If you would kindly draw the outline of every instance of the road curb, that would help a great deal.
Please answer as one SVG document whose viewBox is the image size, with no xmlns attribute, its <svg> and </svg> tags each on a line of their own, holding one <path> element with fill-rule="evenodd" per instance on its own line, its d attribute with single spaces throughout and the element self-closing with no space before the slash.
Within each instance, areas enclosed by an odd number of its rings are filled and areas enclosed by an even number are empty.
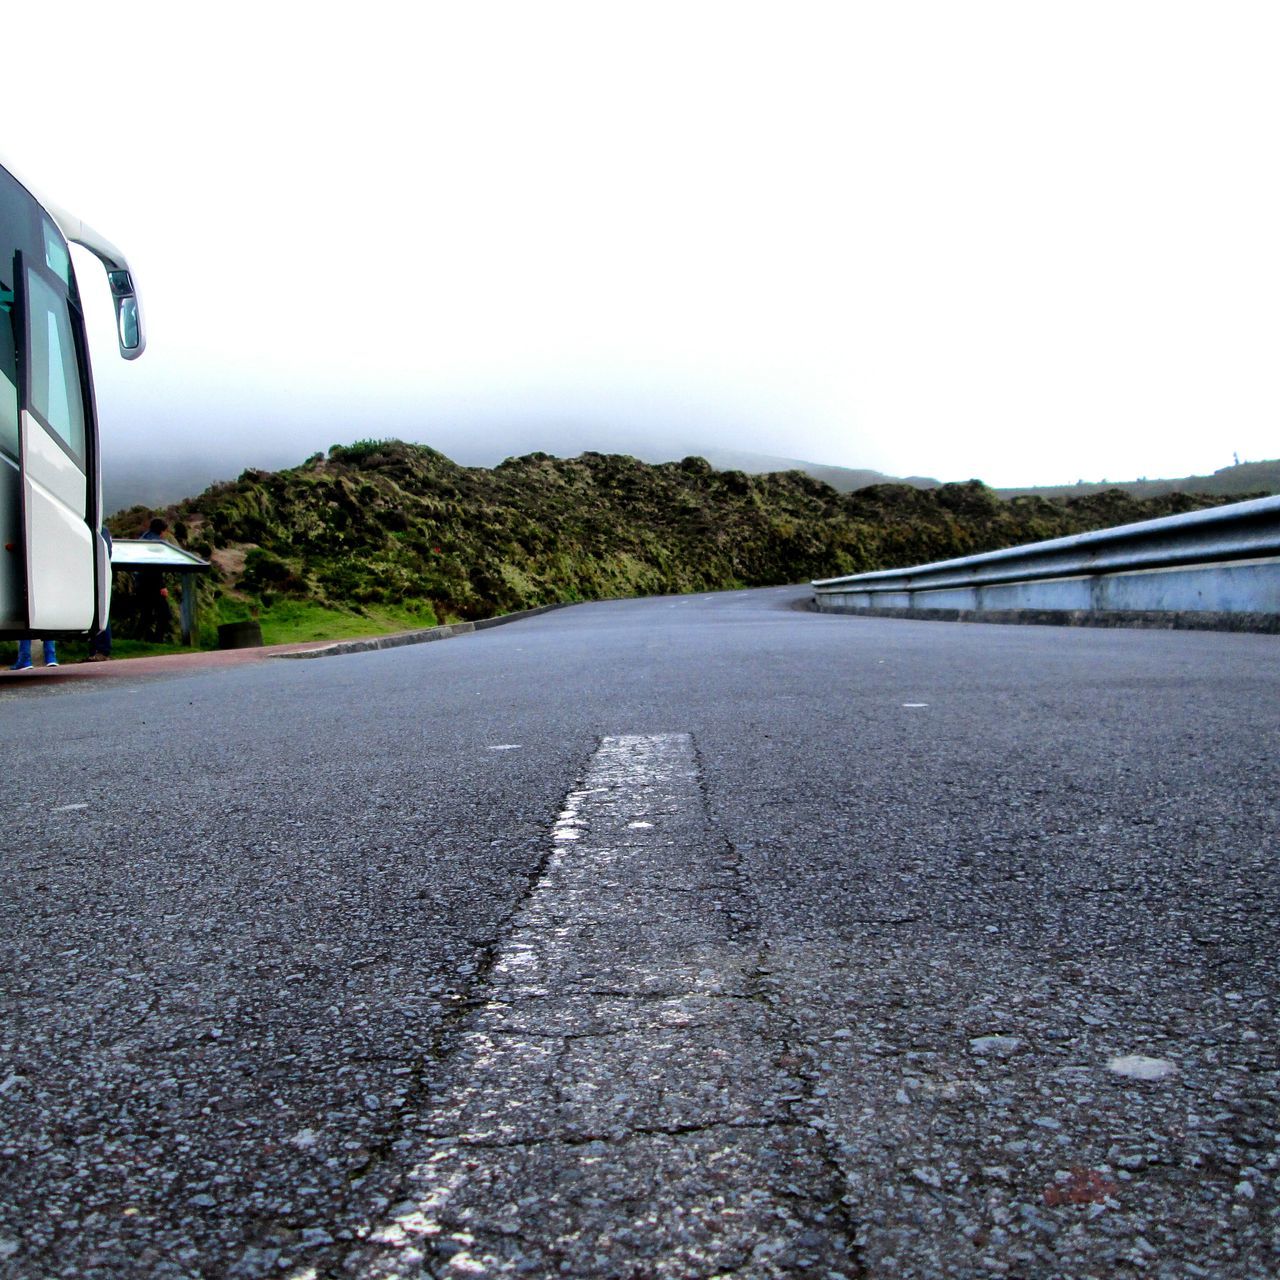
<svg viewBox="0 0 1280 1280">
<path fill-rule="evenodd" d="M 807 602 L 810 611 L 830 616 L 887 618 L 934 622 L 985 623 L 1003 625 L 1034 625 L 1129 629 L 1189 630 L 1280 634 L 1280 615 L 1257 612 L 1196 611 L 1190 610 L 1067 610 L 1045 609 L 984 609 L 864 606 L 840 608 L 825 606 L 819 598 Z"/>
<path fill-rule="evenodd" d="M 313 649 L 268 655 L 271 659 L 287 660 L 312 659 L 395 648 L 438 641 L 522 620 L 567 607 L 566 603 L 555 603 L 475 621 L 447 624 L 419 630 L 340 642 Z"/>
</svg>

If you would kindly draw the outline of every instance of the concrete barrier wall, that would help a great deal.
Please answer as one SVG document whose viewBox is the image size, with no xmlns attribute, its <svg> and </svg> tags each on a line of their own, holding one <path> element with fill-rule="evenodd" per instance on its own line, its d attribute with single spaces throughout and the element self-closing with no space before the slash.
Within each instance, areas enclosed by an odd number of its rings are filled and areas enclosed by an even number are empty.
<svg viewBox="0 0 1280 1280">
<path fill-rule="evenodd" d="M 1175 626 L 1203 626 L 1280 631 L 1280 498 L 1267 498 L 947 561 L 813 582 L 815 606 L 824 611 L 1001 621 L 1029 621 Z"/>
</svg>

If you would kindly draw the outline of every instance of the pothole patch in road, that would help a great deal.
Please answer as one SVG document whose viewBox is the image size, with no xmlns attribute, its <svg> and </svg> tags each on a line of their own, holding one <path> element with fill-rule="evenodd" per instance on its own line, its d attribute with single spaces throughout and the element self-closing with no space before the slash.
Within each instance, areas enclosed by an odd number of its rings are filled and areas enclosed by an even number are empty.
<svg viewBox="0 0 1280 1280">
<path fill-rule="evenodd" d="M 554 824 L 547 868 L 517 915 L 473 1011 L 455 1033 L 440 1089 L 421 1119 L 413 1167 L 385 1219 L 343 1265 L 363 1277 L 454 1275 L 691 1276 L 747 1270 L 754 1276 L 856 1276 L 859 1271 L 840 1199 L 844 1187 L 804 1103 L 804 1084 L 793 1072 L 785 1028 L 760 993 L 760 953 L 753 937 L 736 854 L 708 820 L 694 741 L 675 733 L 605 738 Z"/>
</svg>

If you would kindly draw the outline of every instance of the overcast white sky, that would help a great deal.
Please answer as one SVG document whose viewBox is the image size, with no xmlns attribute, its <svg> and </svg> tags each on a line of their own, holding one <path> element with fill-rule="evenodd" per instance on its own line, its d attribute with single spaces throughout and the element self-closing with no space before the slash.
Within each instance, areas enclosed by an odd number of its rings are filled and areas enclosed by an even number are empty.
<svg viewBox="0 0 1280 1280">
<path fill-rule="evenodd" d="M 133 365 L 115 357 L 105 286 L 82 259 L 106 452 L 209 453 L 266 466 L 359 437 L 397 435 L 430 443 L 466 463 L 532 450 L 738 447 L 822 462 L 1009 485 L 1186 474 L 1280 454 L 1280 4 L 1164 0 L 785 2 L 381 3 L 334 5 L 223 2 L 215 6 L 66 4 L 6 10 L 3 153 L 29 181 L 126 249 L 144 295 L 150 349 Z"/>
</svg>

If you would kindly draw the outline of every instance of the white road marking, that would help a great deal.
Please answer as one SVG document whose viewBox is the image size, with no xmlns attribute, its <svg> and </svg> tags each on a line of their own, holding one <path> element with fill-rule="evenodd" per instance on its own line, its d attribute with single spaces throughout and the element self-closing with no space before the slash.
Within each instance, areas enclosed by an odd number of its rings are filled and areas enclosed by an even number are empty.
<svg viewBox="0 0 1280 1280">
<path fill-rule="evenodd" d="M 1177 1074 L 1178 1068 L 1171 1060 L 1138 1055 L 1115 1056 L 1108 1060 L 1107 1067 L 1116 1074 L 1141 1081 L 1155 1081 L 1164 1079 Z"/>
<path fill-rule="evenodd" d="M 90 805 L 86 802 L 73 803 L 55 807 L 52 811 L 56 813 L 73 811 L 87 809 Z"/>
<path fill-rule="evenodd" d="M 488 746 L 487 750 L 496 751 L 506 751 L 522 749 L 522 744 L 499 744 Z"/>
<path fill-rule="evenodd" d="M 606 1253 L 620 1272 L 669 1279 L 733 1271 L 755 1249 L 776 1246 L 804 1215 L 795 1198 L 809 1194 L 828 1211 L 841 1193 L 817 1135 L 791 1109 L 800 1084 L 776 1066 L 783 1039 L 758 991 L 760 951 L 741 924 L 737 859 L 710 823 L 691 735 L 673 733 L 604 738 L 580 787 L 568 793 L 551 831 L 549 856 L 452 1045 L 442 1079 L 417 1129 L 425 1136 L 400 1200 L 346 1265 L 366 1280 L 421 1276 L 429 1252 L 449 1275 L 594 1274 Z M 835 1275 L 845 1247 L 823 1215 L 809 1224 L 832 1241 L 822 1274 Z"/>
</svg>

